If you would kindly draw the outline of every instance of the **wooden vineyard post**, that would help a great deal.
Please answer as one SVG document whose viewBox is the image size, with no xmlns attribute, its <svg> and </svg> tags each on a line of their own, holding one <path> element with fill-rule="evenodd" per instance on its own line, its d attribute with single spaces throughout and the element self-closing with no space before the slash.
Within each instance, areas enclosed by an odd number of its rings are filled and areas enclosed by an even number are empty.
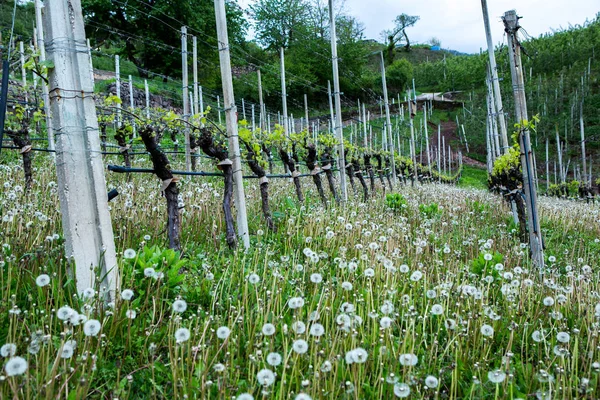
<svg viewBox="0 0 600 400">
<path fill-rule="evenodd" d="M 229 156 L 233 164 L 234 196 L 237 212 L 238 236 L 241 238 L 246 249 L 250 246 L 245 198 L 242 176 L 242 169 L 238 135 L 236 109 L 231 72 L 231 65 L 225 6 L 224 0 L 214 0 L 220 63 L 223 88 L 223 97 L 226 114 L 226 119 L 229 147 Z"/>
<path fill-rule="evenodd" d="M 285 67 L 284 50 L 282 46 L 280 49 L 280 69 L 281 79 L 282 101 L 283 124 L 286 137 L 289 136 L 290 131 L 287 111 L 287 93 L 286 88 Z"/>
<path fill-rule="evenodd" d="M 338 168 L 340 172 L 340 180 L 341 198 L 345 203 L 348 199 L 345 174 L 344 143 L 341 110 L 340 85 L 339 82 L 338 61 L 337 50 L 336 27 L 333 6 L 333 0 L 329 0 L 328 4 L 329 6 L 330 27 L 332 56 L 332 65 L 334 85 L 335 107 L 335 120 L 334 129 L 337 133 L 335 135 L 338 141 Z"/>
<path fill-rule="evenodd" d="M 187 121 L 190 115 L 190 106 L 188 90 L 188 60 L 187 53 L 188 55 L 187 46 L 187 27 L 185 26 L 181 27 L 182 60 L 182 80 L 183 114 L 183 119 Z M 186 171 L 191 171 L 191 152 L 190 133 L 188 128 L 184 128 L 185 142 L 185 153 Z"/>
<path fill-rule="evenodd" d="M 44 79 L 41 79 L 42 93 L 42 97 L 44 104 L 44 112 L 46 116 L 46 122 L 48 141 L 48 149 L 52 151 L 55 150 L 54 132 L 52 126 L 52 120 L 50 108 L 48 85 Z M 40 62 L 44 62 L 46 59 L 44 36 L 41 7 L 41 0 L 35 0 L 36 24 L 37 38 L 36 38 L 40 55 L 39 56 Z M 54 152 L 52 152 L 52 158 L 56 157 Z"/>
<path fill-rule="evenodd" d="M 530 248 L 532 260 L 535 265 L 540 268 L 544 268 L 543 244 L 537 207 L 537 197 L 536 188 L 534 182 L 534 163 L 531 148 L 529 130 L 527 126 L 521 126 L 519 137 L 521 152 L 521 161 L 523 176 L 523 186 L 526 203 Z M 516 34 L 519 28 L 518 18 L 514 9 L 505 13 L 503 19 L 507 35 L 509 55 L 517 120 L 522 124 L 528 120 L 524 83 L 521 60 L 521 50 L 519 42 L 516 38 Z"/>
<path fill-rule="evenodd" d="M 49 48 L 48 59 L 56 66 L 49 71 L 50 103 L 53 118 L 54 130 L 57 134 L 56 151 L 56 167 L 66 256 L 74 262 L 77 289 L 80 294 L 86 289 L 97 285 L 96 275 L 103 278 L 98 287 L 108 300 L 112 300 L 119 285 L 115 244 L 108 204 L 103 162 L 101 156 L 93 89 L 89 73 L 89 61 L 85 46 L 85 34 L 80 0 L 56 0 L 47 3 L 44 24 Z M 77 97 L 57 94 L 78 93 Z"/>
<path fill-rule="evenodd" d="M 487 4 L 487 0 L 481 0 L 488 50 L 488 54 L 490 66 L 493 91 L 493 101 L 495 105 L 497 115 L 501 133 L 503 150 L 502 155 L 508 152 L 510 147 L 508 141 L 507 130 L 503 107 L 499 82 L 495 56 L 489 21 Z"/>
<path fill-rule="evenodd" d="M 393 184 L 397 184 L 397 180 L 395 164 L 395 159 L 394 142 L 392 132 L 392 128 L 390 116 L 389 103 L 387 87 L 386 80 L 384 59 L 383 52 L 380 52 L 381 65 L 382 81 L 385 108 L 386 118 L 386 125 L 388 145 L 389 150 L 391 153 L 391 162 Z"/>
</svg>

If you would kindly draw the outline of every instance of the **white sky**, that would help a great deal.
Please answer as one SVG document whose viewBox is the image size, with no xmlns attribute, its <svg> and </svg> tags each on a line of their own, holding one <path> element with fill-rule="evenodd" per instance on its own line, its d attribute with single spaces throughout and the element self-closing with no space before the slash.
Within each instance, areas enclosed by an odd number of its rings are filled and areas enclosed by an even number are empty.
<svg viewBox="0 0 600 400">
<path fill-rule="evenodd" d="M 380 32 L 393 27 L 393 20 L 398 14 L 419 15 L 420 19 L 414 27 L 406 31 L 412 43 L 427 43 L 432 36 L 441 40 L 442 47 L 469 53 L 479 52 L 480 48 L 486 48 L 485 34 L 480 0 L 414 0 L 410 1 L 392 0 L 346 0 L 346 11 L 364 24 L 366 38 L 375 39 L 381 41 Z M 586 19 L 593 20 L 600 9 L 600 0 L 488 0 L 488 7 L 493 40 L 495 44 L 503 42 L 503 25 L 500 18 L 507 10 L 516 9 L 518 15 L 524 17 L 519 22 L 531 36 L 536 37 L 553 29 L 566 28 L 570 25 L 583 24 Z M 239 4 L 244 7 L 253 0 L 238 0 Z"/>
</svg>

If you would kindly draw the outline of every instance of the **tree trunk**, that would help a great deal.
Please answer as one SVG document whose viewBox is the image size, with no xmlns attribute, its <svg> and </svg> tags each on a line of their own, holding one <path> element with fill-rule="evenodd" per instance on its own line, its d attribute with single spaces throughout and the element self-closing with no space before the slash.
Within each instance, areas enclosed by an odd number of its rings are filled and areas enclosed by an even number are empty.
<svg viewBox="0 0 600 400">
<path fill-rule="evenodd" d="M 247 158 L 248 164 L 255 175 L 256 174 L 261 180 L 260 187 L 262 211 L 267 224 L 267 227 L 271 230 L 275 232 L 276 228 L 272 219 L 270 211 L 269 203 L 268 182 L 266 179 L 266 174 L 263 167 L 259 163 L 256 158 L 258 158 L 254 151 L 251 144 L 244 141 L 242 141 L 246 148 L 248 152 L 248 156 Z"/>
<path fill-rule="evenodd" d="M 375 154 L 375 158 L 377 162 L 377 168 L 378 175 L 380 179 L 384 193 L 386 189 L 386 187 L 383 175 L 383 169 L 382 160 L 381 156 L 377 154 L 376 156 Z"/>
<path fill-rule="evenodd" d="M 106 135 L 107 124 L 105 123 L 99 123 L 100 132 L 101 144 L 101 151 L 105 153 L 107 152 L 107 148 L 106 144 L 107 140 L 107 133 Z M 106 158 L 106 156 L 107 155 L 103 154 L 103 158 Z"/>
<path fill-rule="evenodd" d="M 167 232 L 169 240 L 169 248 L 176 250 L 181 250 L 180 241 L 181 223 L 178 206 L 178 200 L 179 190 L 169 166 L 169 161 L 166 155 L 162 151 L 159 146 L 156 133 L 152 127 L 146 126 L 140 128 L 139 133 L 151 158 L 156 176 L 163 181 L 164 192 L 167 204 L 168 221 L 167 226 Z"/>
<path fill-rule="evenodd" d="M 365 167 L 369 176 L 371 188 L 371 192 L 375 194 L 375 178 L 373 168 L 371 162 L 371 155 L 365 154 L 364 157 L 364 161 Z"/>
<path fill-rule="evenodd" d="M 236 248 L 236 236 L 232 213 L 231 208 L 231 203 L 233 192 L 233 170 L 232 165 L 223 165 L 222 169 L 224 176 L 224 194 L 222 206 L 225 218 L 226 226 L 226 240 L 228 245 L 230 249 Z"/>
<path fill-rule="evenodd" d="M 525 205 L 524 200 L 519 191 L 511 197 L 515 201 L 519 223 L 519 238 L 521 243 L 528 243 L 528 236 L 529 238 L 528 232 L 526 214 Z"/>
<path fill-rule="evenodd" d="M 368 196 L 368 188 L 364 178 L 357 159 L 353 159 L 355 160 L 352 160 L 352 164 L 355 170 L 356 177 L 357 177 L 363 188 L 363 201 L 367 202 Z"/>
<path fill-rule="evenodd" d="M 117 142 L 120 147 L 119 152 L 123 155 L 124 159 L 125 166 L 129 168 L 131 167 L 130 156 L 128 150 L 128 136 L 127 131 L 125 125 L 120 128 L 118 128 L 115 134 L 115 138 Z"/>
<path fill-rule="evenodd" d="M 350 163 L 345 162 L 346 166 L 346 171 L 349 178 L 349 181 L 353 192 L 355 196 L 356 194 L 356 189 L 354 179 L 354 169 L 352 164 Z"/>
<path fill-rule="evenodd" d="M 393 192 L 393 186 L 390 178 L 390 174 L 388 173 L 386 176 L 389 186 L 391 192 Z M 388 158 L 386 158 L 386 167 L 388 168 L 390 167 L 390 163 Z"/>
<path fill-rule="evenodd" d="M 21 152 L 26 185 L 25 186 L 27 191 L 31 189 L 33 181 L 32 174 L 31 144 L 28 131 L 28 127 L 24 127 L 17 132 L 7 130 L 7 135 L 12 139 L 14 144 L 21 149 Z"/>
<path fill-rule="evenodd" d="M 295 176 L 297 173 L 294 159 L 290 157 L 286 150 L 280 149 L 279 151 L 281 159 L 288 168 L 293 177 L 294 184 L 295 186 L 296 192 L 299 202 L 304 202 L 304 197 L 301 189 L 299 177 Z"/>
<path fill-rule="evenodd" d="M 336 191 L 335 184 L 333 176 L 333 173 L 331 169 L 331 162 L 332 158 L 330 149 L 325 149 L 321 157 L 321 163 L 325 172 L 330 190 L 332 193 L 336 202 L 339 203 L 339 199 L 338 195 Z"/>
<path fill-rule="evenodd" d="M 315 171 L 316 167 L 316 163 L 317 153 L 315 145 L 311 143 L 305 146 L 307 152 L 307 156 L 305 161 L 308 168 L 311 172 L 312 178 L 324 206 L 327 207 L 327 199 L 324 192 L 320 175 Z"/>
</svg>

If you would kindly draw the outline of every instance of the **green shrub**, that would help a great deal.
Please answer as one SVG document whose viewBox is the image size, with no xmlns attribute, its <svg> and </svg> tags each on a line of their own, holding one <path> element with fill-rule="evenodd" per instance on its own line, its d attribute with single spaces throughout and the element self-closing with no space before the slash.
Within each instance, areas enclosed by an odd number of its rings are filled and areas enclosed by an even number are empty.
<svg viewBox="0 0 600 400">
<path fill-rule="evenodd" d="M 406 199 L 401 194 L 398 193 L 386 194 L 386 204 L 388 207 L 396 212 L 403 213 L 408 209 L 408 203 Z"/>
<path fill-rule="evenodd" d="M 432 203 L 428 205 L 421 204 L 419 205 L 419 209 L 420 213 L 424 215 L 427 219 L 432 219 L 441 214 L 441 212 L 437 203 Z"/>
</svg>

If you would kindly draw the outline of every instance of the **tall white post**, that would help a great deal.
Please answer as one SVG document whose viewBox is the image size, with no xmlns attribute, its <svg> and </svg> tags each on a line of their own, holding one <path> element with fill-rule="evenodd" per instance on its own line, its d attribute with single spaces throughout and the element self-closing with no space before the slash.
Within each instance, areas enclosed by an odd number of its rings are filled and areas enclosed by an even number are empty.
<svg viewBox="0 0 600 400">
<path fill-rule="evenodd" d="M 91 46 L 90 41 L 88 38 L 86 41 L 87 45 L 88 55 L 90 67 L 90 74 L 93 86 L 95 83 L 94 71 L 92 57 Z"/>
<path fill-rule="evenodd" d="M 363 127 L 364 141 L 364 145 L 365 149 L 368 149 L 368 141 L 367 122 L 367 118 L 366 107 L 364 103 L 362 105 L 362 110 L 363 118 L 362 116 L 363 122 Z"/>
<path fill-rule="evenodd" d="M 331 85 L 329 80 L 328 83 L 328 94 L 330 113 L 330 132 L 334 134 L 335 116 L 333 106 L 333 98 L 331 90 Z"/>
<path fill-rule="evenodd" d="M 134 110 L 134 99 L 133 88 L 134 90 L 132 77 L 130 74 L 128 78 L 129 92 L 129 96 L 130 110 L 128 111 L 133 112 Z M 133 137 L 136 137 L 136 130 L 135 119 L 132 118 L 132 125 L 133 133 L 132 131 Z"/>
<path fill-rule="evenodd" d="M 190 106 L 188 90 L 188 60 L 187 31 L 187 27 L 183 26 L 181 29 L 182 63 L 182 87 L 183 109 L 183 119 L 188 121 L 190 114 Z M 191 159 L 190 136 L 189 128 L 188 130 L 187 126 L 184 130 L 185 140 L 185 154 L 186 170 L 191 172 Z"/>
<path fill-rule="evenodd" d="M 22 41 L 19 42 L 20 59 L 21 69 L 22 79 L 22 83 L 23 87 L 27 94 L 26 88 L 27 82 L 27 81 L 25 65 L 25 60 L 24 45 Z"/>
<path fill-rule="evenodd" d="M 396 183 L 397 179 L 395 164 L 395 159 L 394 142 L 392 132 L 392 128 L 390 116 L 389 103 L 387 86 L 386 81 L 385 65 L 384 62 L 383 52 L 380 52 L 381 67 L 382 81 L 384 100 L 385 109 L 386 117 L 386 137 L 388 146 L 387 147 L 391 154 L 391 162 L 392 174 L 393 182 Z"/>
<path fill-rule="evenodd" d="M 503 148 L 503 154 L 508 152 L 510 146 L 508 141 L 507 130 L 503 107 L 499 83 L 496 62 L 489 21 L 487 4 L 487 0 L 481 0 L 483 13 L 484 24 L 485 26 L 489 60 L 492 77 L 494 96 L 498 120 L 499 121 Z"/>
<path fill-rule="evenodd" d="M 120 59 L 119 55 L 115 55 L 115 75 L 116 93 L 116 97 L 121 100 L 121 90 L 120 67 Z M 116 104 L 117 111 L 116 112 L 116 119 L 117 127 L 121 127 L 121 101 Z"/>
<path fill-rule="evenodd" d="M 309 117 L 308 104 L 307 95 L 305 92 L 304 96 L 304 100 L 305 116 L 306 126 L 307 132 L 309 129 Z"/>
<path fill-rule="evenodd" d="M 150 119 L 150 101 L 149 88 L 147 80 L 146 79 L 144 80 L 145 94 L 146 118 L 149 119 Z"/>
<path fill-rule="evenodd" d="M 223 89 L 223 97 L 226 110 L 226 118 L 227 130 L 229 138 L 229 158 L 233 161 L 234 181 L 234 190 L 235 202 L 237 210 L 237 218 L 238 234 L 241 238 L 246 249 L 250 247 L 246 206 L 243 182 L 243 177 L 238 137 L 237 118 L 237 109 L 234 96 L 231 69 L 231 65 L 227 27 L 225 4 L 225 0 L 214 0 L 220 64 Z"/>
<path fill-rule="evenodd" d="M 283 115 L 284 131 L 286 136 L 290 135 L 289 134 L 289 125 L 287 111 L 287 94 L 286 87 L 285 70 L 284 51 L 283 46 L 280 50 L 280 68 L 282 96 L 282 107 Z"/>
<path fill-rule="evenodd" d="M 199 101 L 198 78 L 198 66 L 197 43 L 197 37 L 193 35 L 192 39 L 193 45 L 193 103 L 192 110 L 193 110 L 192 114 L 196 114 L 200 112 L 199 105 Z"/>
<path fill-rule="evenodd" d="M 335 121 L 334 128 L 338 142 L 338 165 L 340 181 L 340 186 L 342 194 L 342 198 L 345 203 L 348 199 L 348 195 L 346 185 L 345 166 L 344 151 L 343 130 L 341 112 L 340 88 L 338 66 L 337 42 L 335 17 L 333 7 L 333 0 L 328 0 L 329 10 L 332 57 L 332 65 L 334 86 L 335 108 Z"/>
<path fill-rule="evenodd" d="M 103 279 L 99 286 L 107 300 L 113 299 L 118 286 L 118 270 L 114 238 L 108 204 L 104 168 L 101 153 L 93 89 L 89 72 L 89 61 L 85 45 L 85 34 L 80 0 L 54 0 L 46 3 L 46 10 L 43 22 L 49 46 L 48 59 L 55 67 L 50 69 L 48 79 L 52 95 L 49 100 L 52 111 L 54 130 L 57 134 L 56 153 L 56 166 L 66 257 L 73 262 L 77 289 L 80 294 L 86 289 L 95 287 L 97 275 Z M 59 93 L 78 93 L 78 96 L 60 96 Z"/>
<path fill-rule="evenodd" d="M 259 68 L 257 71 L 258 89 L 259 95 L 260 117 L 260 125 L 261 133 L 263 133 L 264 134 L 266 122 L 266 118 L 264 106 L 262 87 L 262 83 L 261 72 Z"/>
<path fill-rule="evenodd" d="M 580 113 L 580 125 L 581 141 L 582 163 L 582 172 L 584 186 L 588 186 L 587 171 L 586 159 L 585 132 L 584 128 L 583 109 L 584 103 L 582 99 Z M 583 97 L 583 92 L 582 95 Z"/>
<path fill-rule="evenodd" d="M 431 166 L 430 151 L 430 147 L 428 131 L 427 118 L 427 107 L 425 102 L 423 111 L 424 119 L 423 119 L 425 138 L 426 142 L 427 162 L 428 167 L 430 168 Z"/>
<path fill-rule="evenodd" d="M 519 135 L 520 143 L 521 161 L 523 177 L 523 186 L 525 197 L 531 254 L 532 260 L 535 265 L 540 268 L 544 268 L 543 244 L 537 205 L 537 198 L 536 187 L 534 183 L 535 178 L 534 169 L 535 166 L 532 154 L 529 131 L 528 127 L 522 127 Z M 521 48 L 519 43 L 516 39 L 516 34 L 519 28 L 518 18 L 514 9 L 505 13 L 503 19 L 507 36 L 508 48 L 515 101 L 515 108 L 518 122 L 521 123 L 528 120 L 524 81 L 521 60 Z"/>
<path fill-rule="evenodd" d="M 42 90 L 42 97 L 44 104 L 44 112 L 46 116 L 46 121 L 48 141 L 48 150 L 55 150 L 55 144 L 53 126 L 50 106 L 48 85 L 42 78 L 41 82 Z M 35 0 L 35 4 L 37 40 L 37 45 L 40 53 L 39 57 L 40 63 L 46 60 L 44 37 L 44 32 L 42 18 L 42 11 L 41 0 Z M 54 158 L 56 153 L 51 153 Z"/>
</svg>

